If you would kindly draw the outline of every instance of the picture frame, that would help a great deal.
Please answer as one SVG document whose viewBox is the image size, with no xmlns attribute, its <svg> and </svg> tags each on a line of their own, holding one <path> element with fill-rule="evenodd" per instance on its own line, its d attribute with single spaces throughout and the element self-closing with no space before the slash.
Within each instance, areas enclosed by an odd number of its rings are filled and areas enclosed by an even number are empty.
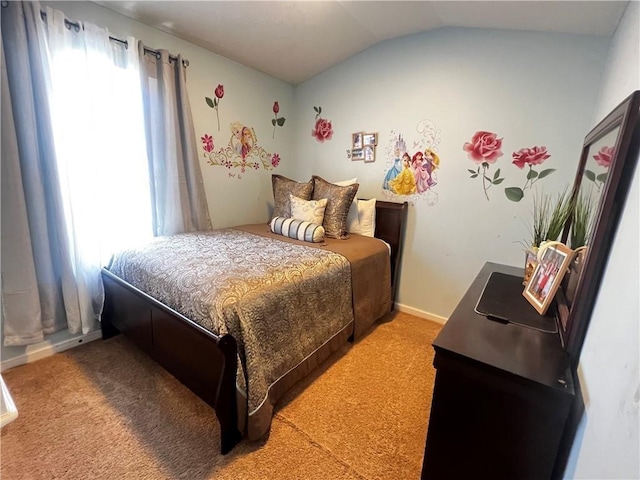
<svg viewBox="0 0 640 480">
<path fill-rule="evenodd" d="M 362 142 L 363 146 L 377 146 L 378 142 L 378 134 L 376 133 L 364 133 L 362 138 Z"/>
<path fill-rule="evenodd" d="M 544 248 L 541 253 L 538 264 L 535 269 L 524 290 L 523 295 L 536 310 L 539 314 L 544 315 L 552 301 L 560 285 L 573 257 L 574 251 L 565 245 L 558 242 Z"/>
<path fill-rule="evenodd" d="M 365 144 L 362 149 L 364 162 L 367 163 L 371 163 L 375 162 L 375 146 L 373 145 L 369 145 Z"/>
<path fill-rule="evenodd" d="M 353 149 L 351 152 L 351 157 L 352 161 L 364 160 L 365 156 L 363 148 L 356 148 L 358 149 Z"/>
<path fill-rule="evenodd" d="M 352 148 L 353 150 L 362 149 L 363 145 L 363 132 L 357 132 L 352 134 Z"/>
</svg>

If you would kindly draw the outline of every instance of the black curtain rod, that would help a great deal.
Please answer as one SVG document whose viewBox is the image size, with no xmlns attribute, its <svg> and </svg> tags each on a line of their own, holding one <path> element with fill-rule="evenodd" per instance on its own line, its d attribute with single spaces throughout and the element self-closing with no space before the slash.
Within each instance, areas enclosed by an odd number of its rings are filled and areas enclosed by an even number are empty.
<svg viewBox="0 0 640 480">
<path fill-rule="evenodd" d="M 82 27 L 80 23 L 71 21 L 65 18 L 65 26 L 68 28 L 74 28 L 78 32 Z M 120 39 L 116 37 L 109 36 L 109 40 L 123 44 L 127 49 L 129 46 L 127 40 Z M 144 52 L 154 54 L 158 58 L 160 58 L 160 51 L 144 46 Z M 3 9 L 9 6 L 9 2 L 5 0 L 2 0 L 1 5 Z M 189 67 L 189 59 L 183 59 L 182 63 L 184 67 Z M 169 55 L 169 60 L 177 61 L 177 57 L 173 55 Z M 44 21 L 46 18 L 46 12 L 41 10 L 41 16 Z"/>
</svg>

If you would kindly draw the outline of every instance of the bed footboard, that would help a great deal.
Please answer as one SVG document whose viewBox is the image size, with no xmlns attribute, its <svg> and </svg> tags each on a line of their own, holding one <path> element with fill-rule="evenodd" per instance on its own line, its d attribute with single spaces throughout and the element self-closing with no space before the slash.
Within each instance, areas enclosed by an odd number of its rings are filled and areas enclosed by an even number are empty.
<svg viewBox="0 0 640 480">
<path fill-rule="evenodd" d="M 243 437 L 237 428 L 238 422 L 236 391 L 237 343 L 231 335 L 217 336 L 114 275 L 104 268 L 102 275 L 105 291 L 105 303 L 101 323 L 103 338 L 109 338 L 120 332 L 124 334 L 197 395 L 214 408 L 221 427 L 221 452 L 226 455 Z"/>
</svg>

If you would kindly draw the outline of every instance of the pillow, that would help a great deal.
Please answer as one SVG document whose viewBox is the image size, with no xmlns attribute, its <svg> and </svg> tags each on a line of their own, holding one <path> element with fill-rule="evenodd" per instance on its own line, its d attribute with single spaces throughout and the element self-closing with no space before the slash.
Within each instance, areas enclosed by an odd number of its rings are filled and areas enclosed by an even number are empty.
<svg viewBox="0 0 640 480">
<path fill-rule="evenodd" d="M 332 238 L 345 239 L 349 237 L 347 230 L 347 218 L 350 206 L 357 192 L 359 186 L 357 183 L 346 186 L 340 186 L 329 182 L 318 176 L 312 176 L 313 186 L 312 200 L 318 200 L 324 198 L 328 200 L 323 221 L 323 226 L 325 230 L 325 235 Z"/>
<path fill-rule="evenodd" d="M 290 199 L 289 195 L 292 194 L 299 198 L 310 201 L 313 189 L 313 180 L 305 183 L 300 183 L 278 174 L 272 174 L 272 185 L 274 201 L 274 209 L 272 218 L 279 216 L 287 218 L 291 217 Z"/>
<path fill-rule="evenodd" d="M 347 218 L 347 232 L 360 234 L 360 230 L 358 224 L 358 216 L 357 199 L 354 198 L 353 202 L 351 203 Z M 334 182 L 335 185 L 344 186 L 348 186 L 357 183 L 357 176 L 352 179 L 342 181 Z"/>
<path fill-rule="evenodd" d="M 271 232 L 295 239 L 308 242 L 319 243 L 324 240 L 325 230 L 321 225 L 290 218 L 274 217 L 270 223 Z"/>
<path fill-rule="evenodd" d="M 376 199 L 364 200 L 358 199 L 354 201 L 347 218 L 347 232 L 361 235 L 373 237 L 375 236 L 375 211 Z"/>
<path fill-rule="evenodd" d="M 356 184 L 358 180 L 356 176 L 355 178 L 347 180 L 335 182 L 332 182 L 336 185 L 343 186 L 348 186 L 354 184 Z"/>
<path fill-rule="evenodd" d="M 309 201 L 299 198 L 292 194 L 290 194 L 291 214 L 291 218 L 292 218 L 317 224 L 322 226 L 327 203 L 327 199 L 313 200 L 309 200 Z"/>
<path fill-rule="evenodd" d="M 360 230 L 360 234 L 366 236 L 373 237 L 375 236 L 376 216 L 376 198 L 366 200 L 357 200 L 358 220 Z"/>
</svg>

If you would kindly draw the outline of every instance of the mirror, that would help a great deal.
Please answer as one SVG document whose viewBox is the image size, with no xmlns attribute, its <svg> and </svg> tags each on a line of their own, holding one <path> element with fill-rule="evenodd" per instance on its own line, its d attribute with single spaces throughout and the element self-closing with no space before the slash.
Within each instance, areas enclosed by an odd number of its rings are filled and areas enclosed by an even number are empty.
<svg viewBox="0 0 640 480">
<path fill-rule="evenodd" d="M 573 212 L 565 225 L 561 240 L 577 252 L 556 296 L 558 312 L 558 326 L 563 344 L 569 355 L 572 365 L 577 366 L 586 331 L 618 223 L 634 173 L 638 158 L 640 143 L 640 125 L 639 121 L 640 91 L 635 91 L 608 115 L 586 136 L 572 191 Z"/>
</svg>

